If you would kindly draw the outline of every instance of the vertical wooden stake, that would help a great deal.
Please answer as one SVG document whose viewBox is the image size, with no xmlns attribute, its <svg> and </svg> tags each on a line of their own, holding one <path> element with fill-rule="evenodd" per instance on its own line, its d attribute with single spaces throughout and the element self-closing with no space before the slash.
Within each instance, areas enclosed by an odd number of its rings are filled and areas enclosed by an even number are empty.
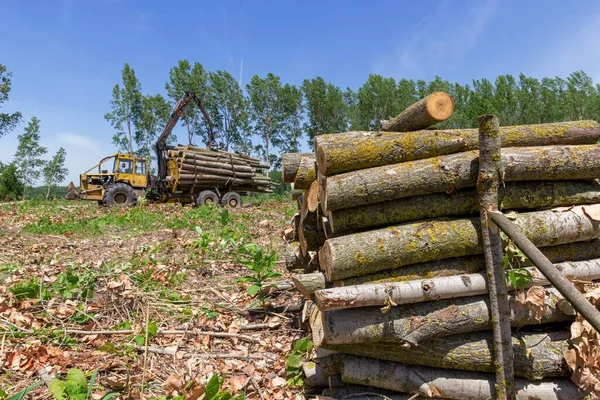
<svg viewBox="0 0 600 400">
<path fill-rule="evenodd" d="M 496 399 L 516 399 L 514 379 L 513 356 L 510 319 L 510 312 L 507 293 L 502 252 L 502 243 L 498 226 L 488 216 L 488 211 L 498 211 L 498 191 L 502 178 L 501 151 L 501 142 L 498 118 L 494 115 L 483 115 L 478 117 L 479 129 L 479 170 L 477 182 L 477 187 L 480 203 L 482 238 L 489 289 L 491 317 L 492 321 L 496 376 Z"/>
</svg>

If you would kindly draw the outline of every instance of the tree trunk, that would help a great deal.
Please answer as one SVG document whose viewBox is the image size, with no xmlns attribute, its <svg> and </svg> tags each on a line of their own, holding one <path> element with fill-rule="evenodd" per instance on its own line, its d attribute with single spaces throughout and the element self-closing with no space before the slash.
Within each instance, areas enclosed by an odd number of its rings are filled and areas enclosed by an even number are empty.
<svg viewBox="0 0 600 400">
<path fill-rule="evenodd" d="M 497 398 L 494 388 L 494 378 L 493 374 L 423 367 L 353 356 L 347 356 L 344 360 L 344 366 L 341 379 L 346 383 L 375 386 L 380 388 L 417 394 L 430 398 L 443 398 L 463 400 L 484 400 Z M 516 380 L 516 399 L 521 400 L 541 399 L 546 400 L 571 400 L 584 398 L 584 394 L 570 380 L 557 378 L 556 379 L 533 383 L 523 379 Z"/>
<path fill-rule="evenodd" d="M 329 211 L 327 216 L 332 236 L 339 236 L 372 228 L 419 220 L 449 216 L 459 216 L 477 213 L 478 207 L 477 193 L 475 189 L 463 189 L 449 195 L 441 193 L 409 197 L 384 202 L 349 208 Z M 505 187 L 500 187 L 500 206 L 502 210 L 521 209 L 535 209 L 553 207 L 600 203 L 600 182 L 592 180 L 587 181 L 536 181 L 507 183 Z M 427 203 L 427 207 L 422 206 Z"/>
<path fill-rule="evenodd" d="M 417 263 L 482 253 L 479 218 L 464 219 L 427 221 L 401 225 L 328 239 L 319 252 L 319 261 L 321 268 L 325 270 L 328 280 L 333 281 L 395 268 Z M 530 212 L 517 215 L 515 222 L 523 232 L 536 246 L 542 247 L 600 238 L 600 225 L 589 218 L 581 218 L 583 207 L 590 213 L 600 212 L 600 204 L 585 206 L 577 206 L 571 211 L 550 210 Z"/>
<path fill-rule="evenodd" d="M 457 189 L 475 186 L 478 169 L 478 151 L 470 151 L 462 153 L 443 156 L 351 172 L 327 178 L 325 197 L 321 199 L 322 205 L 328 211 L 413 196 L 435 193 L 450 193 Z M 557 146 L 514 148 L 505 149 L 502 154 L 502 161 L 504 173 L 504 181 L 595 179 L 600 175 L 600 145 L 579 145 L 577 146 Z"/>
<path fill-rule="evenodd" d="M 300 164 L 301 158 L 304 157 L 315 159 L 314 153 L 284 153 L 282 156 L 282 178 L 283 182 L 287 183 L 291 183 L 295 181 L 296 177 Z"/>
<path fill-rule="evenodd" d="M 440 338 L 425 342 L 418 346 L 410 348 L 394 343 L 369 343 L 338 345 L 325 345 L 325 348 L 349 354 L 415 365 L 470 371 L 489 372 L 495 372 L 492 348 L 492 332 L 476 332 Z M 562 355 L 569 347 L 570 334 L 567 330 L 538 333 L 519 333 L 512 337 L 512 344 L 514 359 L 515 375 L 531 380 L 539 380 L 549 377 L 570 377 L 570 372 Z"/>
<path fill-rule="evenodd" d="M 393 132 L 406 132 L 424 129 L 443 121 L 449 118 L 454 113 L 454 102 L 451 96 L 444 92 L 435 92 L 411 105 L 396 117 L 389 120 L 382 121 L 381 130 Z"/>
<path fill-rule="evenodd" d="M 286 269 L 289 271 L 297 270 L 302 268 L 302 266 L 300 251 L 298 242 L 294 242 L 286 245 L 285 257 L 285 261 Z"/>
<path fill-rule="evenodd" d="M 301 213 L 300 224 L 298 232 L 301 252 L 304 257 L 307 257 L 309 251 L 317 251 L 322 246 L 325 241 L 325 237 L 320 220 L 319 216 L 322 211 L 319 207 L 316 212 L 310 212 L 308 209 L 308 196 L 304 195 L 301 207 Z"/>
<path fill-rule="evenodd" d="M 295 288 L 307 298 L 312 300 L 314 298 L 314 294 L 317 290 L 326 288 L 326 282 L 324 274 L 319 271 L 307 274 L 298 274 L 292 276 L 292 281 L 294 282 Z"/>
<path fill-rule="evenodd" d="M 398 305 L 444 299 L 482 295 L 488 293 L 488 282 L 485 273 L 476 273 L 412 280 L 405 282 L 381 283 L 346 286 L 324 289 L 324 285 L 315 294 L 315 301 L 319 308 L 324 311 L 373 306 L 382 306 L 392 303 Z M 563 275 L 581 280 L 600 280 L 600 258 L 583 261 L 571 261 L 555 264 L 555 268 Z M 527 268 L 532 276 L 532 286 L 541 286 L 550 284 L 548 280 L 534 268 Z M 478 257 L 478 264 L 483 264 L 482 260 Z M 515 290 L 510 285 L 509 290 Z"/>
<path fill-rule="evenodd" d="M 300 161 L 299 167 L 294 181 L 294 185 L 295 189 L 301 189 L 305 190 L 309 189 L 312 183 L 316 180 L 316 176 L 315 157 L 303 156 Z"/>
<path fill-rule="evenodd" d="M 416 346 L 425 341 L 446 336 L 491 329 L 489 302 L 489 296 L 470 297 L 432 301 L 392 307 L 388 312 L 382 313 L 379 307 L 369 307 L 320 312 L 322 320 L 321 324 L 311 325 L 315 345 L 371 343 L 380 342 L 401 344 L 407 347 Z M 557 289 L 545 289 L 544 309 L 540 321 L 523 306 L 515 303 L 516 296 L 509 296 L 511 315 L 511 326 L 516 327 L 571 320 L 575 317 L 560 310 L 559 304 L 563 299 Z"/>
<path fill-rule="evenodd" d="M 48 185 L 46 197 L 45 196 L 46 202 L 49 198 L 51 187 L 51 185 Z"/>
<path fill-rule="evenodd" d="M 427 130 L 403 133 L 391 132 L 352 132 L 322 135 L 315 138 L 315 148 L 319 171 L 325 176 L 329 176 L 357 170 L 450 154 L 465 151 L 476 150 L 478 146 L 478 129 L 456 129 L 454 130 Z M 600 140 L 600 125 L 595 121 L 573 121 L 566 122 L 532 125 L 510 126 L 500 128 L 502 147 L 522 147 L 537 146 L 595 144 Z"/>
<path fill-rule="evenodd" d="M 347 384 L 339 388 L 332 388 L 324 389 L 321 396 L 316 396 L 316 400 L 400 400 L 423 400 L 427 398 L 420 396 L 414 398 L 414 395 L 403 393 L 377 388 L 360 385 L 349 385 Z"/>
<path fill-rule="evenodd" d="M 441 277 L 476 273 L 484 270 L 483 257 L 479 256 L 451 258 L 416 264 L 385 271 L 339 280 L 332 282 L 333 287 L 368 284 L 376 284 L 396 282 L 405 282 L 419 279 Z M 561 263 L 569 261 L 575 262 L 600 258 L 600 240 L 595 240 L 570 243 L 562 245 L 541 248 L 542 253 L 554 263 Z"/>
</svg>

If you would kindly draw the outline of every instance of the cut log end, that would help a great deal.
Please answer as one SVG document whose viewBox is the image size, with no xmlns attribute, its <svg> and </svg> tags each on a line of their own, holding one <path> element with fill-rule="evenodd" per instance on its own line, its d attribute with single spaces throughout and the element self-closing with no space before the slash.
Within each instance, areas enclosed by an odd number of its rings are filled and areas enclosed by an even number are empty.
<svg viewBox="0 0 600 400">
<path fill-rule="evenodd" d="M 307 207 L 309 212 L 316 212 L 319 204 L 318 192 L 319 190 L 318 186 L 318 182 L 315 180 L 310 186 L 310 187 L 307 192 Z"/>
<path fill-rule="evenodd" d="M 316 148 L 316 158 L 318 170 L 322 175 L 326 175 L 328 168 L 328 163 L 326 153 L 324 148 L 320 146 Z"/>
<path fill-rule="evenodd" d="M 453 114 L 454 110 L 454 102 L 451 96 L 444 92 L 433 92 L 429 97 L 427 101 L 426 106 L 428 112 L 432 118 L 439 121 L 443 121 L 449 118 Z"/>
</svg>

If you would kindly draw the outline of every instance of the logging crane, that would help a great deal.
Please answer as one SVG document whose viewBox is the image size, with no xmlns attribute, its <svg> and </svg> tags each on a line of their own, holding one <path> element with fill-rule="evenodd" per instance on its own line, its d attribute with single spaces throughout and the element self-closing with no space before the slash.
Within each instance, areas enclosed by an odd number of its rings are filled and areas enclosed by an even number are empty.
<svg viewBox="0 0 600 400">
<path fill-rule="evenodd" d="M 71 181 L 66 199 L 96 200 L 100 205 L 115 206 L 134 205 L 139 197 L 145 197 L 150 200 L 160 202 L 169 202 L 194 203 L 198 205 L 213 203 L 235 207 L 241 206 L 241 196 L 232 189 L 252 191 L 252 188 L 237 186 L 230 182 L 236 179 L 228 179 L 224 184 L 205 178 L 203 174 L 193 175 L 193 185 L 183 185 L 179 178 L 183 174 L 188 177 L 190 174 L 181 170 L 182 166 L 169 153 L 170 148 L 166 142 L 172 131 L 188 106 L 193 103 L 199 108 L 207 124 L 208 136 L 205 151 L 209 153 L 216 152 L 221 159 L 230 159 L 236 155 L 220 151 L 215 140 L 214 126 L 199 97 L 193 92 L 187 91 L 177 103 L 170 118 L 156 142 L 154 148 L 157 158 L 158 172 L 157 176 L 149 176 L 149 159 L 138 157 L 131 153 L 118 153 L 104 158 L 96 165 L 80 175 L 80 192 L 76 191 L 75 186 Z M 112 173 L 102 168 L 104 164 L 110 163 L 113 159 Z"/>
</svg>

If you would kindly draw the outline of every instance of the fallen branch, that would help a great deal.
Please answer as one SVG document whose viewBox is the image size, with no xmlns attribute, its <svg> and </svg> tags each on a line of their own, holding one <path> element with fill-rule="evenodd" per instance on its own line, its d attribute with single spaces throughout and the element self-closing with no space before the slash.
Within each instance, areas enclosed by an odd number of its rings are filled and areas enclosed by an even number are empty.
<svg viewBox="0 0 600 400">
<path fill-rule="evenodd" d="M 158 330 L 157 335 L 179 335 L 184 334 L 199 335 L 197 336 L 204 335 L 213 337 L 228 338 L 237 338 L 244 341 L 253 342 L 258 342 L 258 339 L 249 336 L 225 332 L 201 331 L 192 329 L 190 330 Z M 133 330 L 100 330 L 96 331 L 90 330 L 70 330 L 68 329 L 64 332 L 74 335 L 82 335 L 86 336 L 93 335 L 127 335 L 137 333 Z"/>
<path fill-rule="evenodd" d="M 176 348 L 168 348 L 148 347 L 136 345 L 135 344 L 134 349 L 141 351 L 146 351 L 150 353 L 173 356 L 177 355 L 178 357 L 189 358 L 194 358 L 209 359 L 214 358 L 227 359 L 256 360 L 263 359 L 264 357 L 257 355 L 248 355 L 236 353 L 194 353 L 178 352 Z"/>
</svg>

